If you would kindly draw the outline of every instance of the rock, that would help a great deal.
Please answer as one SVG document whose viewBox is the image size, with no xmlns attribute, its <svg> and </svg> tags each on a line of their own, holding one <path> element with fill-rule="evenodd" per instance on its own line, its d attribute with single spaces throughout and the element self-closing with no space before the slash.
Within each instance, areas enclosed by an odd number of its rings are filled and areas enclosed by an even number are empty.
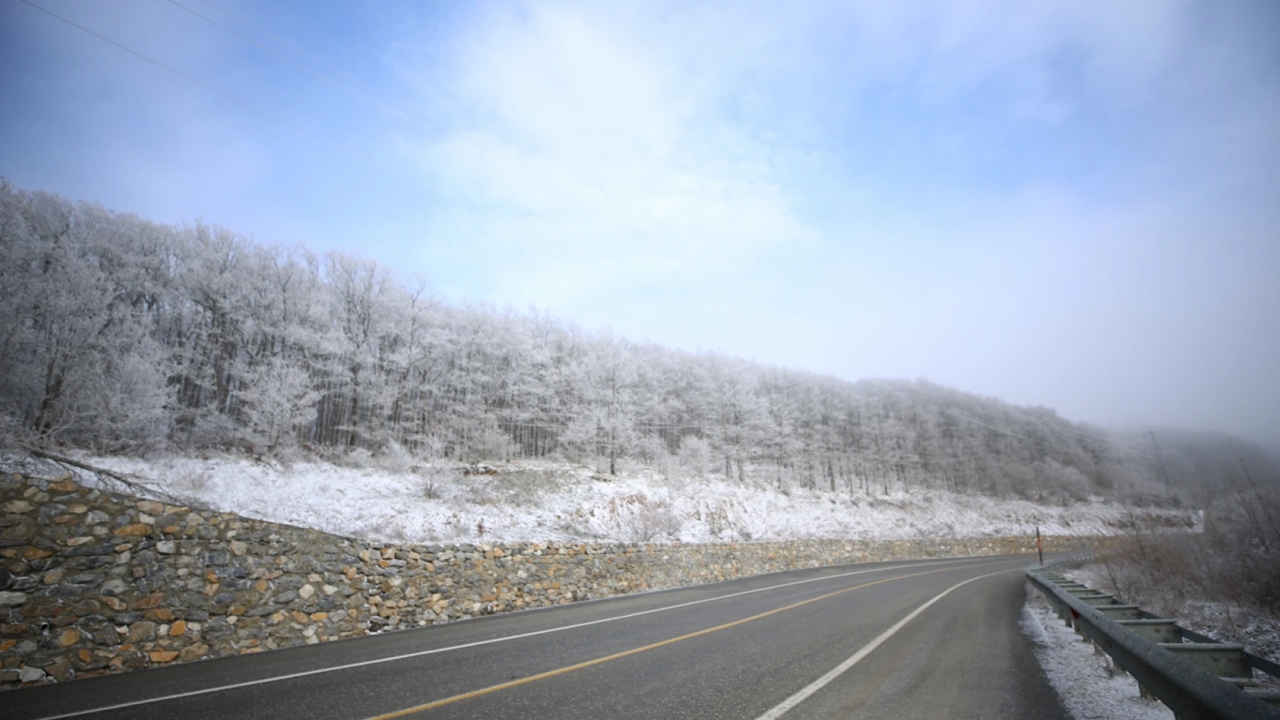
<svg viewBox="0 0 1280 720">
<path fill-rule="evenodd" d="M 175 618 L 175 614 L 169 608 L 156 608 L 148 611 L 147 610 L 146 617 L 155 621 L 163 622 L 167 622 L 171 621 Z"/>
<path fill-rule="evenodd" d="M 248 577 L 248 571 L 242 567 L 237 565 L 218 569 L 214 576 L 223 579 L 244 579 Z M 247 589 L 249 585 L 247 582 L 243 585 Z"/>
<path fill-rule="evenodd" d="M 236 556 L 243 556 L 247 551 L 247 545 L 245 542 L 237 540 L 232 540 L 229 544 L 231 552 Z"/>
<path fill-rule="evenodd" d="M 33 683 L 45 679 L 45 673 L 42 669 L 28 666 L 25 666 L 19 669 L 19 681 L 23 683 Z"/>
<path fill-rule="evenodd" d="M 225 566 L 230 564 L 230 553 L 219 551 L 211 551 L 209 552 L 203 552 L 199 554 L 200 563 L 205 566 Z"/>
<path fill-rule="evenodd" d="M 102 584 L 100 591 L 103 596 L 109 597 L 122 595 L 128 591 L 129 586 L 124 580 L 117 578 L 112 578 Z M 113 603 L 107 602 L 113 609 L 120 610 L 124 609 L 123 605 L 118 607 Z"/>
<path fill-rule="evenodd" d="M 158 502 L 149 500 L 143 500 L 137 504 L 137 507 L 140 512 L 155 515 L 159 515 L 164 514 L 165 510 L 164 505 Z"/>
<path fill-rule="evenodd" d="M 67 647 L 75 644 L 80 641 L 81 637 L 80 631 L 74 628 L 68 628 L 61 633 L 58 638 L 58 645 L 61 647 Z"/>
<path fill-rule="evenodd" d="M 24 604 L 28 599 L 28 595 L 22 592 L 8 591 L 0 591 L 0 607 L 15 607 Z"/>
<path fill-rule="evenodd" d="M 120 536 L 146 536 L 151 532 L 152 526 L 145 524 L 138 523 L 134 524 L 130 524 L 119 527 L 113 530 L 113 535 Z"/>
<path fill-rule="evenodd" d="M 116 671 L 125 670 L 136 670 L 141 669 L 146 666 L 146 660 L 147 656 L 139 652 L 133 651 L 123 652 L 110 660 L 109 665 L 111 669 Z"/>
<path fill-rule="evenodd" d="M 174 637 L 181 636 L 185 634 L 187 630 L 187 623 L 183 620 L 177 620 L 169 627 L 169 636 Z"/>
<path fill-rule="evenodd" d="M 156 544 L 156 551 L 162 554 L 170 555 L 177 553 L 177 544 L 173 541 L 167 540 L 165 541 L 161 541 Z"/>
<path fill-rule="evenodd" d="M 68 659 L 64 658 L 63 657 L 44 667 L 45 672 L 51 677 L 58 681 L 65 681 L 69 679 L 74 675 L 74 671 Z"/>
<path fill-rule="evenodd" d="M 156 623 L 144 620 L 136 622 L 129 626 L 128 637 L 128 642 L 132 644 L 137 644 L 142 642 L 154 640 L 156 636 Z"/>
<path fill-rule="evenodd" d="M 158 607 L 164 600 L 164 594 L 157 592 L 141 599 L 134 603 L 134 609 L 144 610 Z"/>
<path fill-rule="evenodd" d="M 3 505 L 3 512 L 10 514 L 19 514 L 29 512 L 35 507 L 31 503 L 24 500 L 13 500 Z"/>
<path fill-rule="evenodd" d="M 202 643 L 198 643 L 184 648 L 180 651 L 180 660 L 187 662 L 202 659 L 209 651 L 209 646 Z"/>
<path fill-rule="evenodd" d="M 178 651 L 156 650 L 148 653 L 148 656 L 153 663 L 166 663 L 171 662 L 179 656 Z"/>
<path fill-rule="evenodd" d="M 53 555 L 53 551 L 51 550 L 30 546 L 23 550 L 23 558 L 28 561 L 32 561 L 47 558 Z"/>
<path fill-rule="evenodd" d="M 104 545 L 84 546 L 76 547 L 66 551 L 64 555 L 76 557 L 101 556 L 105 556 L 113 554 L 114 550 L 111 544 Z"/>
<path fill-rule="evenodd" d="M 298 589 L 298 597 L 304 600 L 310 600 L 315 595 L 316 591 L 312 585 L 307 584 Z"/>
<path fill-rule="evenodd" d="M 52 585 L 58 583 L 62 578 L 65 572 L 61 569 L 55 569 L 44 573 L 41 578 L 41 582 L 46 585 Z"/>
<path fill-rule="evenodd" d="M 96 644 L 109 647 L 113 647 L 121 644 L 121 635 L 116 630 L 114 626 L 108 626 L 100 628 L 91 632 L 91 636 Z"/>
</svg>

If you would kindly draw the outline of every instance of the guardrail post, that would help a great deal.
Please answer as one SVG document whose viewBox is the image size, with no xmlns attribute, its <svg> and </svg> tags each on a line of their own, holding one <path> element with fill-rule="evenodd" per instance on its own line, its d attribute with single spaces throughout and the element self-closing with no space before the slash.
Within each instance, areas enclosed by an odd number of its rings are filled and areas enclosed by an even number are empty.
<svg viewBox="0 0 1280 720">
<path fill-rule="evenodd" d="M 1243 645 L 1222 643 L 1202 643 L 1160 642 L 1159 646 L 1171 651 L 1220 677 L 1236 683 L 1243 682 L 1252 682 L 1252 669 L 1249 664 Z"/>
<path fill-rule="evenodd" d="M 1179 643 L 1183 642 L 1182 630 L 1174 620 L 1164 619 L 1122 619 L 1117 621 L 1120 625 L 1153 642 L 1160 643 Z"/>
</svg>

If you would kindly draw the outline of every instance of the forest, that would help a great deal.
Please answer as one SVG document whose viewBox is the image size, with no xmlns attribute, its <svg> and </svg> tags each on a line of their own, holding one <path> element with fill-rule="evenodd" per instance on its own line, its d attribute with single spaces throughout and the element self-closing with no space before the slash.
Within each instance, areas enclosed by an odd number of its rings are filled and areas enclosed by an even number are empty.
<svg viewBox="0 0 1280 720">
<path fill-rule="evenodd" d="M 1121 434 L 1064 419 L 1048 408 L 1018 406 L 919 380 L 844 380 L 712 354 L 696 354 L 592 332 L 544 314 L 447 303 L 433 297 L 426 282 L 407 279 L 366 258 L 258 243 L 225 228 L 201 223 L 171 226 L 44 193 L 25 191 L 3 182 L 0 192 L 0 431 L 13 444 L 83 448 L 101 453 L 232 451 L 259 456 L 396 452 L 469 463 L 551 457 L 593 464 L 603 475 L 625 464 L 673 462 L 735 479 L 863 494 L 929 488 L 1060 501 L 1117 493 L 1148 502 L 1191 502 L 1245 467 L 1264 477 L 1275 468 L 1257 446 L 1230 438 L 1168 434 L 1162 450 L 1154 432 Z"/>
</svg>

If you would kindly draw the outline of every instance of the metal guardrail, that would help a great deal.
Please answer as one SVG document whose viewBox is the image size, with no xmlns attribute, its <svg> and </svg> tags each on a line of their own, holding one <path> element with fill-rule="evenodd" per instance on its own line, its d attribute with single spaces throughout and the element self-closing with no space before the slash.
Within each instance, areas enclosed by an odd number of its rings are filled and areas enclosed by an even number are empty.
<svg viewBox="0 0 1280 720">
<path fill-rule="evenodd" d="M 1117 666 L 1135 678 L 1143 695 L 1155 696 L 1171 709 L 1178 720 L 1280 720 L 1280 708 L 1267 704 L 1280 701 L 1280 693 L 1265 691 L 1250 694 L 1241 688 L 1252 684 L 1252 670 L 1280 677 L 1280 665 L 1244 652 L 1242 646 L 1221 643 L 1179 627 L 1175 621 L 1160 618 L 1108 595 L 1069 581 L 1049 568 L 1026 569 L 1026 575 L 1065 621 L 1112 658 Z"/>
</svg>

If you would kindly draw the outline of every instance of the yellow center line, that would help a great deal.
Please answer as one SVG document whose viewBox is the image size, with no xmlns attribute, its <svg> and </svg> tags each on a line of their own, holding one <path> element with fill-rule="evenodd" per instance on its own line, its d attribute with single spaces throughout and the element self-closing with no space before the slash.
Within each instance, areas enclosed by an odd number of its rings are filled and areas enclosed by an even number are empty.
<svg viewBox="0 0 1280 720">
<path fill-rule="evenodd" d="M 851 591 L 892 581 L 959 569 L 969 569 L 995 563 L 988 562 L 933 570 L 881 579 L 838 590 L 752 616 L 654 643 L 545 672 L 456 695 L 428 703 L 373 717 L 368 720 L 388 720 L 422 712 L 466 700 L 550 678 L 598 665 L 741 625 Z"/>
</svg>

